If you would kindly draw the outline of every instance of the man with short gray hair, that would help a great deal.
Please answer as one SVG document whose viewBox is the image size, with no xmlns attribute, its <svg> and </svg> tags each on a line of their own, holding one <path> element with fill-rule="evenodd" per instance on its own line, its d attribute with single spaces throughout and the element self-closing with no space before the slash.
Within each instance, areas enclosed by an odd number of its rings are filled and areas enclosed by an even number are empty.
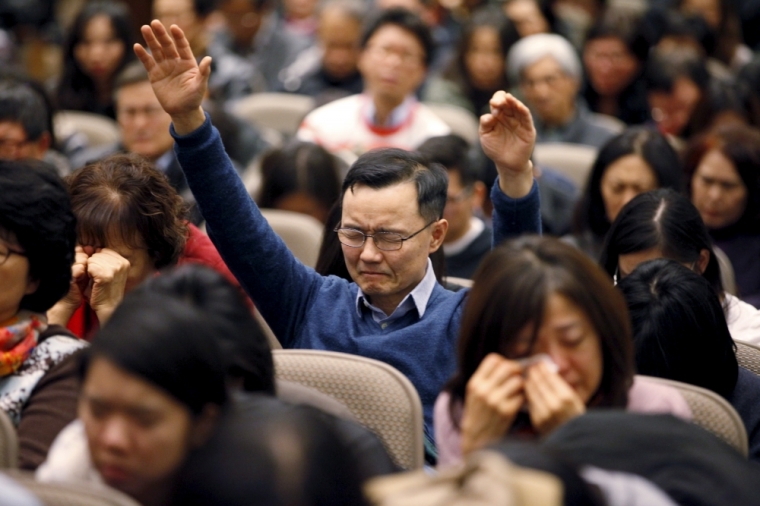
<svg viewBox="0 0 760 506">
<path fill-rule="evenodd" d="M 579 94 L 582 82 L 582 68 L 579 58 L 570 42 L 556 34 L 537 34 L 522 39 L 513 46 L 508 55 L 508 76 L 511 83 L 517 83 L 533 115 L 537 136 L 537 143 L 546 142 L 562 142 L 584 144 L 599 148 L 617 133 L 591 112 Z"/>
</svg>

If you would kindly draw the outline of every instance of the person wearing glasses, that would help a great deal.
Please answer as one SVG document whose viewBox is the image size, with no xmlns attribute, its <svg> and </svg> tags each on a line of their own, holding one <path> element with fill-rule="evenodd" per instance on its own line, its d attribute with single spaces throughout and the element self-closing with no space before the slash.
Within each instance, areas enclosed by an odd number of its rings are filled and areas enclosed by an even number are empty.
<svg viewBox="0 0 760 506">
<path fill-rule="evenodd" d="M 352 158 L 377 147 L 395 147 L 409 150 L 414 149 L 429 137 L 449 134 L 450 128 L 423 104 L 417 102 L 414 93 L 424 81 L 433 56 L 433 41 L 428 28 L 418 16 L 402 8 L 391 8 L 381 13 L 369 23 L 361 39 L 362 50 L 357 64 L 364 81 L 364 93 L 350 96 L 328 103 L 307 115 L 297 133 L 298 139 L 320 144 L 329 151 Z"/>
<path fill-rule="evenodd" d="M 462 138 L 454 134 L 428 139 L 417 149 L 432 162 L 439 163 L 445 167 L 448 175 L 448 187 L 444 217 L 449 225 L 443 244 L 446 270 L 446 275 L 466 279 L 471 279 L 481 260 L 491 249 L 492 230 L 474 213 L 482 208 L 486 193 L 485 184 L 478 179 L 478 173 L 469 155 L 470 145 Z"/>
<path fill-rule="evenodd" d="M 617 133 L 601 121 L 592 113 L 580 95 L 582 80 L 582 68 L 580 60 L 571 43 L 560 35 L 543 33 L 523 38 L 512 47 L 507 58 L 507 71 L 509 80 L 512 85 L 519 85 L 519 89 L 534 116 L 537 132 L 537 142 L 560 142 L 587 145 L 599 148 Z"/>
<path fill-rule="evenodd" d="M 136 45 L 134 50 L 148 70 L 156 97 L 172 119 L 177 156 L 205 219 L 211 238 L 284 347 L 321 349 L 351 353 L 387 362 L 407 376 L 418 391 L 424 409 L 426 433 L 432 437 L 432 407 L 439 390 L 455 368 L 455 344 L 466 291 L 450 292 L 437 283 L 428 256 L 440 248 L 449 226 L 442 213 L 446 202 L 447 180 L 445 169 L 437 164 L 430 164 L 418 153 L 391 148 L 370 151 L 359 158 L 350 169 L 341 188 L 342 215 L 337 231 L 351 282 L 334 276 L 323 277 L 300 263 L 276 235 L 249 196 L 225 152 L 220 136 L 200 106 L 210 71 L 210 58 L 196 61 L 180 28 L 172 25 L 170 33 L 158 20 L 141 29 L 149 49 Z M 490 113 L 480 118 L 481 145 L 496 164 L 500 176 L 491 195 L 494 205 L 494 243 L 514 234 L 540 232 L 540 206 L 530 158 L 536 134 L 527 107 L 503 91 L 493 95 Z"/>
<path fill-rule="evenodd" d="M 69 291 L 75 244 L 75 219 L 64 184 L 51 166 L 37 161 L 0 161 L 0 284 L 0 410 L 10 418 L 19 436 L 19 463 L 22 468 L 31 469 L 43 461 L 49 447 L 58 431 L 75 416 L 75 410 L 60 410 L 49 402 L 53 399 L 68 398 L 75 406 L 78 388 L 68 380 L 75 375 L 73 361 L 65 359 L 88 344 L 77 339 L 62 327 L 49 324 L 44 313 Z"/>
<path fill-rule="evenodd" d="M 53 130 L 53 108 L 45 94 L 44 86 L 23 75 L 8 69 L 0 69 L 0 160 L 10 160 L 33 159 L 43 161 L 54 166 L 61 177 L 65 177 L 71 170 L 68 158 L 55 149 L 56 141 Z"/>
</svg>

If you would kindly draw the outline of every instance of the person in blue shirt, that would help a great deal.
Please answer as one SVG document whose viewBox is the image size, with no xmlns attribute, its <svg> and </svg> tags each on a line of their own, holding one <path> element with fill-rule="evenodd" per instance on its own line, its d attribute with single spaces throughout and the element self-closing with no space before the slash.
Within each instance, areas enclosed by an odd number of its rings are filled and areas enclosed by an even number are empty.
<svg viewBox="0 0 760 506">
<path fill-rule="evenodd" d="M 197 63 L 181 29 L 173 25 L 168 31 L 158 20 L 141 29 L 149 50 L 137 44 L 134 51 L 146 67 L 156 96 L 172 119 L 176 153 L 207 224 L 207 230 L 224 259 L 285 348 L 309 348 L 351 353 L 387 362 L 407 376 L 418 391 L 424 408 L 426 433 L 432 437 L 432 407 L 438 392 L 455 369 L 455 348 L 466 291 L 450 292 L 436 282 L 428 257 L 441 246 L 449 224 L 442 217 L 446 199 L 447 179 L 444 167 L 428 163 L 418 154 L 397 149 L 376 150 L 362 155 L 351 168 L 341 188 L 342 215 L 337 231 L 352 282 L 333 276 L 324 277 L 299 262 L 269 226 L 237 176 L 217 132 L 200 106 L 210 74 L 210 57 Z M 493 159 L 500 174 L 492 193 L 494 205 L 494 243 L 520 233 L 540 233 L 540 203 L 530 160 L 536 134 L 528 109 L 511 95 L 498 91 L 491 101 L 491 112 L 480 119 L 481 142 L 486 154 Z"/>
</svg>

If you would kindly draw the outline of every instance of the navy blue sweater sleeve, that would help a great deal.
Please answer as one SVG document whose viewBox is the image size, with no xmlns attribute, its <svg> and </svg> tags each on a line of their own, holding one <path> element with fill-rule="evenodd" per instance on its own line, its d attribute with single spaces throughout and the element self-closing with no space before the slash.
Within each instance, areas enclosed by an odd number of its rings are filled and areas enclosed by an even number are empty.
<svg viewBox="0 0 760 506">
<path fill-rule="evenodd" d="M 195 131 L 185 136 L 177 135 L 172 124 L 171 132 L 175 139 L 175 152 L 207 225 L 209 235 L 226 263 L 286 348 L 290 345 L 302 324 L 311 296 L 319 290 L 324 278 L 298 261 L 271 228 L 246 190 L 224 149 L 220 136 L 207 115 L 205 123 Z"/>
<path fill-rule="evenodd" d="M 541 223 L 539 190 L 537 182 L 534 180 L 531 190 L 526 196 L 518 199 L 511 198 L 502 192 L 499 186 L 499 179 L 497 178 L 492 188 L 491 197 L 494 208 L 493 219 L 493 246 L 496 246 L 505 240 L 523 234 L 541 234 L 542 230 Z"/>
</svg>

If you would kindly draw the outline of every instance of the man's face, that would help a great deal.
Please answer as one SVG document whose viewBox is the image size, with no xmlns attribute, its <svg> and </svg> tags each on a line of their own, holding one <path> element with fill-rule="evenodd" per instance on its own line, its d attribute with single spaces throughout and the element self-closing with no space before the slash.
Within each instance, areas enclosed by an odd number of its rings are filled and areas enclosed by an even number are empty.
<svg viewBox="0 0 760 506">
<path fill-rule="evenodd" d="M 243 47 L 250 46 L 260 27 L 264 13 L 259 11 L 251 0 L 226 0 L 219 5 L 219 10 L 223 15 L 230 33 L 236 46 Z"/>
<path fill-rule="evenodd" d="M 173 147 L 173 141 L 169 129 L 171 122 L 171 117 L 164 111 L 155 95 L 149 81 L 123 86 L 116 94 L 117 119 L 121 129 L 122 141 L 127 151 L 139 154 L 154 161 Z"/>
<path fill-rule="evenodd" d="M 0 159 L 7 160 L 18 160 L 27 158 L 31 158 L 41 160 L 44 156 L 49 146 L 50 140 L 49 134 L 45 133 L 37 140 L 29 140 L 24 128 L 20 123 L 9 121 L 0 121 Z"/>
<path fill-rule="evenodd" d="M 322 61 L 323 70 L 331 77 L 337 79 L 348 78 L 356 73 L 360 51 L 361 26 L 359 22 L 335 9 L 326 9 L 320 17 L 318 36 L 324 51 Z"/>
<path fill-rule="evenodd" d="M 562 125 L 571 120 L 575 110 L 574 105 L 579 88 L 579 84 L 577 80 L 567 75 L 557 61 L 552 56 L 547 56 L 524 68 L 521 78 L 520 86 L 530 109 L 536 114 L 541 121 L 551 126 Z"/>
<path fill-rule="evenodd" d="M 372 303 L 390 314 L 401 301 L 425 276 L 428 256 L 440 247 L 448 226 L 446 220 L 438 220 L 418 234 L 403 242 L 401 249 L 394 251 L 384 251 L 377 248 L 373 239 L 367 237 L 363 246 L 356 248 L 342 245 L 346 265 L 352 278 L 370 299 Z M 406 237 L 425 227 L 429 223 L 419 214 L 416 185 L 412 182 L 406 182 L 377 190 L 361 185 L 354 186 L 353 191 L 348 189 L 343 199 L 341 227 L 355 229 L 371 235 L 380 232 L 394 232 Z"/>
<path fill-rule="evenodd" d="M 369 40 L 359 59 L 359 69 L 364 79 L 365 88 L 373 97 L 392 102 L 400 103 L 420 86 L 426 75 L 424 48 L 417 38 L 405 29 L 393 24 L 387 24 L 378 29 Z"/>
<path fill-rule="evenodd" d="M 449 222 L 449 229 L 447 233 L 445 242 L 449 243 L 461 238 L 470 228 L 470 221 L 473 215 L 473 208 L 477 205 L 476 201 L 478 196 L 473 185 L 465 187 L 462 183 L 459 170 L 448 170 L 448 177 L 449 181 L 447 195 L 447 200 L 444 212 L 444 218 Z"/>
</svg>

